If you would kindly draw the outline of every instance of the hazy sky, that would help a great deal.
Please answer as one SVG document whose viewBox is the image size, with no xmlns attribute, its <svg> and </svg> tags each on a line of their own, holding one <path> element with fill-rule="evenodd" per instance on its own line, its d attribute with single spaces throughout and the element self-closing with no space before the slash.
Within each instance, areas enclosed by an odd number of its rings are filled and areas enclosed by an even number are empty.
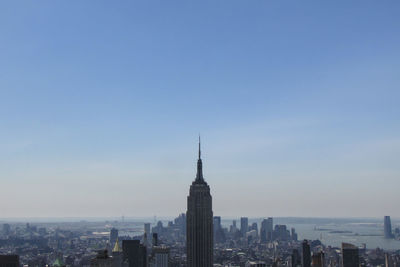
<svg viewBox="0 0 400 267">
<path fill-rule="evenodd" d="M 179 1 L 10 1 L 0 2 L 0 217 L 61 216 L 171 216 L 185 211 L 189 187 L 195 176 L 198 133 L 202 135 L 204 175 L 212 189 L 214 215 L 231 216 L 359 216 L 368 217 L 388 215 L 399 218 L 400 151 L 400 1 L 316 1 L 225 0 Z"/>
</svg>

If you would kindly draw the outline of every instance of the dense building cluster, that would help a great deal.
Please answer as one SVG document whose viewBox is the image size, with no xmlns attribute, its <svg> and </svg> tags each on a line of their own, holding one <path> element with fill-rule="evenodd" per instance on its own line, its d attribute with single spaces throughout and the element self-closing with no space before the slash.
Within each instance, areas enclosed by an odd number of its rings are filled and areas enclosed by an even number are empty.
<svg viewBox="0 0 400 267">
<path fill-rule="evenodd" d="M 245 217 L 240 218 L 240 227 L 235 219 L 228 227 L 223 227 L 221 216 L 213 216 L 210 188 L 203 177 L 199 143 L 199 156 L 197 164 L 197 175 L 191 186 L 187 202 L 187 211 L 165 225 L 162 221 L 151 223 L 121 221 L 60 223 L 38 223 L 34 225 L 17 223 L 3 225 L 0 237 L 0 267 L 37 266 L 60 266 L 73 267 L 77 266 L 98 267 L 245 267 L 254 267 L 273 266 L 332 267 L 337 266 L 344 267 L 373 266 L 400 267 L 400 251 L 384 251 L 378 248 L 370 250 L 347 243 L 342 243 L 341 247 L 326 246 L 318 240 L 299 240 L 296 230 L 283 224 L 274 224 L 274 219 L 270 217 L 263 219 L 259 225 L 255 222 L 249 223 L 249 218 Z M 397 227 L 393 234 L 390 217 L 384 216 L 384 237 L 390 239 L 399 238 L 400 231 Z"/>
<path fill-rule="evenodd" d="M 186 239 L 186 214 L 182 213 L 175 220 L 165 223 L 160 221 L 156 223 L 126 222 L 117 221 L 106 222 L 44 223 L 34 225 L 17 223 L 11 224 L 3 224 L 0 241 L 0 266 L 134 266 L 147 266 L 151 267 L 168 266 L 187 266 Z M 297 234 L 295 229 L 287 229 L 286 225 L 273 224 L 273 217 L 262 220 L 260 224 L 250 223 L 247 217 L 240 218 L 239 225 L 235 219 L 227 228 L 222 225 L 220 216 L 213 216 L 213 266 L 220 266 L 338 266 L 400 266 L 400 251 L 385 251 L 381 249 L 368 249 L 344 243 L 341 247 L 326 246 L 318 240 L 297 240 Z M 126 235 L 127 231 L 132 231 L 133 235 Z"/>
</svg>

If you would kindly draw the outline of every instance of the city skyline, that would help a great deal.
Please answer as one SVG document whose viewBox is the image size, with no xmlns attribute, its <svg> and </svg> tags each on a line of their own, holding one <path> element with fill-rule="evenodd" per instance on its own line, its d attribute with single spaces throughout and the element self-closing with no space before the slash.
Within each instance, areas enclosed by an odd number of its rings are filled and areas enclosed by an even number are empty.
<svg viewBox="0 0 400 267">
<path fill-rule="evenodd" d="M 193 165 L 198 132 L 203 136 L 203 159 L 207 166 L 205 175 L 211 188 L 214 215 L 225 217 L 384 217 L 400 218 L 397 207 L 400 167 L 398 156 L 400 150 L 399 61 L 400 33 L 399 2 L 389 1 L 384 5 L 375 1 L 324 3 L 289 3 L 224 1 L 187 4 L 179 1 L 113 4 L 105 1 L 67 3 L 47 1 L 20 4 L 5 0 L 0 5 L 0 74 L 0 176 L 5 190 L 0 196 L 0 217 L 110 217 L 173 216 L 185 211 L 188 185 L 194 178 Z"/>
</svg>

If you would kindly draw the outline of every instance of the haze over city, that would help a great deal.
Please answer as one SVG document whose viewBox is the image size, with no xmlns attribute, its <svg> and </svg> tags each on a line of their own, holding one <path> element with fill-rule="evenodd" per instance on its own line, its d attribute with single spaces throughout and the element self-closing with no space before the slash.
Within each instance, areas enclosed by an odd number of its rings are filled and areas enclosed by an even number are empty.
<svg viewBox="0 0 400 267">
<path fill-rule="evenodd" d="M 174 216 L 186 210 L 188 189 L 196 174 L 197 140 L 201 133 L 204 176 L 211 189 L 214 213 L 223 216 L 367 217 L 400 216 L 398 212 L 400 178 L 400 104 L 400 37 L 399 2 L 357 1 L 309 2 L 235 1 L 171 1 L 114 2 L 108 1 L 33 1 L 29 2 L 3 1 L 0 5 L 0 173 L 3 191 L 0 195 L 0 217 L 107 217 Z"/>
</svg>

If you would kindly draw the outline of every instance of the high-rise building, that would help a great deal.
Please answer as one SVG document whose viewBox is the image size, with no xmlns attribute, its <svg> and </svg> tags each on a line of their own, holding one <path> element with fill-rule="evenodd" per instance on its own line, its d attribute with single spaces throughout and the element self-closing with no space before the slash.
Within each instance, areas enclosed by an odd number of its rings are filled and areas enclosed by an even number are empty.
<svg viewBox="0 0 400 267">
<path fill-rule="evenodd" d="M 312 258 L 312 267 L 324 267 L 324 261 L 325 261 L 324 257 L 324 253 L 321 251 L 317 253 L 313 253 Z"/>
<path fill-rule="evenodd" d="M 128 262 L 128 266 L 131 267 L 146 267 L 147 265 L 147 251 L 145 246 L 141 244 L 139 240 L 123 240 L 122 244 L 123 256 L 123 260 Z"/>
<path fill-rule="evenodd" d="M 275 225 L 275 228 L 273 232 L 273 240 L 290 240 L 290 231 L 288 230 L 287 229 L 286 225 Z"/>
<path fill-rule="evenodd" d="M 152 246 L 158 246 L 158 234 L 157 233 L 153 233 L 152 236 Z"/>
<path fill-rule="evenodd" d="M 144 226 L 144 244 L 147 248 L 149 246 L 150 232 L 150 223 L 145 223 Z"/>
<path fill-rule="evenodd" d="M 110 231 L 110 235 L 109 240 L 111 245 L 114 245 L 118 237 L 118 230 L 116 228 L 112 228 Z"/>
<path fill-rule="evenodd" d="M 359 251 L 358 247 L 352 244 L 346 243 L 342 243 L 342 266 L 345 267 L 358 267 L 359 265 Z"/>
<path fill-rule="evenodd" d="M 221 228 L 221 217 L 219 216 L 214 216 L 213 221 L 213 233 L 214 243 L 216 243 L 220 242 L 220 238 L 219 235 Z"/>
<path fill-rule="evenodd" d="M 153 255 L 151 260 L 150 267 L 168 267 L 169 265 L 169 248 L 167 247 L 153 247 L 152 252 Z"/>
<path fill-rule="evenodd" d="M 17 255 L 0 255 L 0 267 L 19 267 L 19 256 Z"/>
<path fill-rule="evenodd" d="M 384 216 L 384 234 L 385 238 L 393 238 L 391 222 L 390 216 Z"/>
<path fill-rule="evenodd" d="M 302 266 L 305 267 L 310 267 L 311 265 L 311 250 L 310 245 L 307 240 L 304 240 L 302 243 Z"/>
<path fill-rule="evenodd" d="M 269 219 L 264 219 L 261 223 L 260 235 L 261 241 L 262 242 L 264 243 L 272 240 L 273 224 L 273 218 L 271 217 L 267 218 Z"/>
<path fill-rule="evenodd" d="M 242 236 L 245 236 L 248 231 L 248 218 L 246 217 L 241 217 L 240 223 L 241 221 L 240 229 Z"/>
<path fill-rule="evenodd" d="M 212 199 L 209 186 L 203 178 L 200 144 L 200 139 L 199 141 L 199 155 L 197 165 L 197 174 L 195 179 L 190 187 L 190 192 L 187 201 L 187 211 L 186 215 L 187 223 L 187 267 L 213 267 L 213 222 Z"/>
<path fill-rule="evenodd" d="M 214 233 L 220 229 L 221 227 L 221 217 L 219 216 L 214 216 L 213 221 L 214 229 Z"/>
<path fill-rule="evenodd" d="M 292 265 L 290 266 L 295 267 L 301 267 L 301 259 L 298 249 L 293 249 L 291 257 L 291 261 Z"/>
<path fill-rule="evenodd" d="M 249 229 L 250 230 L 254 230 L 256 233 L 258 237 L 258 226 L 256 222 L 254 222 Z"/>
</svg>

